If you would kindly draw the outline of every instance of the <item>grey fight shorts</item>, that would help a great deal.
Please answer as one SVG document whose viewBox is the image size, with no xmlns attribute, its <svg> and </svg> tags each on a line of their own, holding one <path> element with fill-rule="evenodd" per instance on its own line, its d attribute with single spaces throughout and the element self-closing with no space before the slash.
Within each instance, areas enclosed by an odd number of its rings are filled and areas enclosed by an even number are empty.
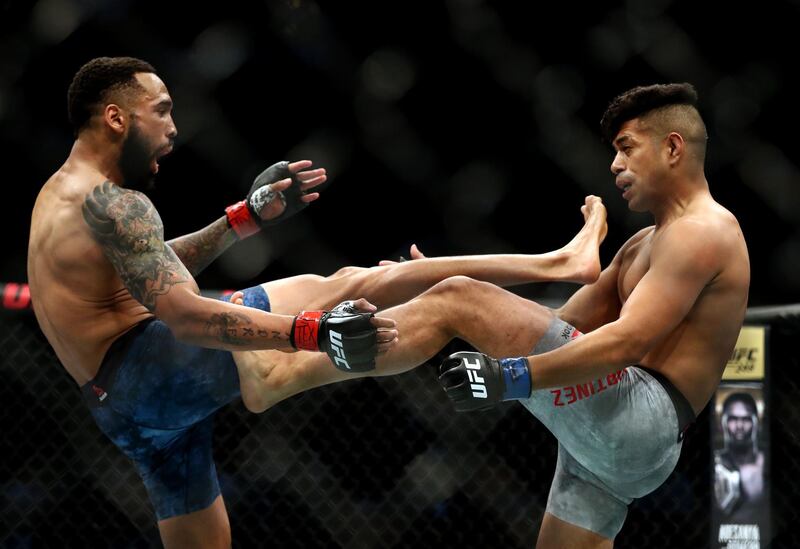
<svg viewBox="0 0 800 549">
<path fill-rule="evenodd" d="M 520 402 L 552 432 L 559 442 L 557 465 L 548 500 L 546 511 L 560 519 L 612 539 L 618 534 L 624 522 L 630 502 L 653 491 L 661 485 L 672 472 L 679 458 L 685 429 L 694 419 L 694 414 L 687 400 L 661 375 L 638 366 L 630 366 L 591 382 L 568 387 L 534 390 L 531 397 Z M 580 336 L 580 332 L 556 317 L 532 353 L 540 354 L 557 348 Z"/>
</svg>

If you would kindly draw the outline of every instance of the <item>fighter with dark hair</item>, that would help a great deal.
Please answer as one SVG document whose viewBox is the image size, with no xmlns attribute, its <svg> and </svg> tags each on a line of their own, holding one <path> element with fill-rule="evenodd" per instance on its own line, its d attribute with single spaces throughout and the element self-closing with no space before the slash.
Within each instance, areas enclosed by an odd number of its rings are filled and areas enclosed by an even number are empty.
<svg viewBox="0 0 800 549">
<path fill-rule="evenodd" d="M 236 294 L 247 307 L 202 297 L 193 278 L 234 242 L 300 211 L 319 196 L 313 189 L 326 180 L 325 169 L 310 169 L 311 161 L 275 163 L 257 177 L 246 199 L 227 208 L 224 216 L 200 231 L 165 242 L 161 217 L 145 194 L 134 189 L 147 189 L 158 169 L 159 159 L 171 151 L 177 130 L 172 118 L 172 98 L 150 64 L 134 58 L 96 58 L 79 69 L 69 89 L 69 114 L 76 138 L 68 159 L 42 187 L 32 213 L 28 260 L 28 276 L 36 319 L 64 367 L 81 387 L 94 419 L 106 435 L 135 463 L 154 506 L 162 539 L 167 547 L 223 547 L 231 545 L 230 527 L 212 456 L 213 412 L 239 397 L 251 411 L 260 411 L 298 390 L 352 376 L 384 374 L 375 368 L 375 359 L 397 343 L 393 320 L 371 316 L 376 309 L 366 298 L 383 307 L 405 302 L 439 281 L 459 273 L 505 285 L 544 280 L 594 281 L 600 272 L 598 248 L 605 234 L 605 209 L 595 196 L 582 208 L 587 224 L 565 248 L 542 256 L 510 255 L 429 259 L 364 269 L 346 268 L 329 277 L 306 275 L 267 283 Z M 279 349 L 260 361 L 243 351 L 255 349 Z M 323 358 L 319 372 L 304 367 L 309 357 Z M 360 301 L 336 304 L 351 297 L 361 297 Z"/>
<path fill-rule="evenodd" d="M 610 170 L 630 210 L 651 213 L 656 224 L 638 232 L 623 246 L 595 283 L 582 287 L 554 316 L 539 310 L 538 315 L 552 320 L 541 338 L 530 328 L 530 348 L 520 347 L 524 357 L 497 361 L 477 352 L 452 357 L 442 365 L 441 381 L 458 409 L 470 411 L 504 399 L 518 399 L 553 432 L 559 441 L 559 458 L 538 546 L 610 547 L 625 518 L 628 503 L 656 489 L 672 471 L 678 458 L 685 429 L 713 395 L 738 336 L 746 309 L 749 284 L 749 261 L 745 241 L 736 218 L 712 198 L 704 172 L 707 133 L 697 107 L 697 94 L 690 84 L 669 84 L 633 88 L 613 100 L 602 118 L 603 135 L 616 151 Z M 473 389 L 478 376 L 486 379 L 486 399 Z M 503 348 L 506 357 L 515 351 Z"/>
<path fill-rule="evenodd" d="M 629 238 L 596 281 L 581 288 L 555 312 L 487 283 L 460 277 L 445 280 L 408 303 L 381 313 L 395 320 L 403 338 L 377 361 L 377 375 L 404 371 L 430 358 L 449 340 L 458 336 L 482 352 L 457 352 L 442 363 L 440 381 L 458 411 L 484 410 L 504 400 L 518 400 L 559 439 L 558 460 L 537 547 L 611 547 L 626 518 L 628 503 L 655 490 L 671 474 L 678 460 L 685 430 L 714 393 L 736 341 L 746 311 L 750 273 L 746 243 L 736 218 L 712 198 L 704 172 L 705 126 L 695 104 L 697 94 L 688 83 L 634 88 L 614 100 L 602 120 L 606 135 L 616 151 L 611 167 L 618 188 L 631 210 L 652 213 L 655 223 Z M 347 375 L 342 372 L 331 373 L 319 356 L 305 355 L 301 369 L 292 370 L 271 351 L 249 353 L 248 360 L 260 359 L 276 382 L 263 394 L 267 405 L 309 386 L 311 381 L 321 384 Z"/>
</svg>

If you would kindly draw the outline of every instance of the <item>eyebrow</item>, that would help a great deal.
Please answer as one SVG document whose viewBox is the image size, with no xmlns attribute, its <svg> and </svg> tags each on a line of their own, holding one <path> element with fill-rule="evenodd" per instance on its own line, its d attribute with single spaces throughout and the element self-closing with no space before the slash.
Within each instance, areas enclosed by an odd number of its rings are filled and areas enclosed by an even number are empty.
<svg viewBox="0 0 800 549">
<path fill-rule="evenodd" d="M 613 145 L 618 148 L 623 145 L 627 142 L 632 141 L 631 137 L 627 135 L 623 135 L 614 140 Z"/>
<path fill-rule="evenodd" d="M 169 98 L 165 98 L 161 100 L 155 105 L 155 108 L 165 107 L 166 108 L 171 109 L 173 105 L 173 101 Z"/>
</svg>

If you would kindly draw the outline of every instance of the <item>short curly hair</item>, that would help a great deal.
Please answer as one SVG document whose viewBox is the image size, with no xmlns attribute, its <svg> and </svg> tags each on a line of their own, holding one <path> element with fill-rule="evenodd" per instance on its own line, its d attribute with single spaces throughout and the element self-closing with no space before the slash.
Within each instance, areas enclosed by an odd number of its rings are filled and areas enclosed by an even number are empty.
<svg viewBox="0 0 800 549">
<path fill-rule="evenodd" d="M 621 94 L 612 100 L 602 117 L 600 122 L 603 139 L 611 144 L 624 123 L 649 113 L 669 107 L 678 106 L 688 106 L 691 110 L 698 111 L 698 95 L 694 87 L 688 83 L 672 83 L 636 87 Z"/>
<path fill-rule="evenodd" d="M 152 65 L 142 60 L 130 57 L 100 57 L 91 60 L 83 65 L 74 76 L 68 90 L 68 114 L 75 136 L 85 127 L 101 102 L 108 100 L 111 93 L 122 90 L 143 89 L 133 76 L 138 73 L 157 73 Z"/>
</svg>

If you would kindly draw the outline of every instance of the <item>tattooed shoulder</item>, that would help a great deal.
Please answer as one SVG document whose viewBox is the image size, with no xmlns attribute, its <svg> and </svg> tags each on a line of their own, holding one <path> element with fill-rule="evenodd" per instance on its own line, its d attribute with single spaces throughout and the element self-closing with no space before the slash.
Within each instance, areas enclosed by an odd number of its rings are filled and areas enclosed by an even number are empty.
<svg viewBox="0 0 800 549">
<path fill-rule="evenodd" d="M 163 222 L 151 201 L 144 195 L 138 192 L 124 189 L 107 181 L 95 187 L 86 197 L 82 207 L 83 217 L 96 241 L 100 244 L 106 256 L 115 268 L 131 295 L 150 310 L 155 311 L 156 297 L 168 293 L 174 285 L 189 281 L 191 277 L 172 250 L 163 241 Z"/>
<path fill-rule="evenodd" d="M 119 239 L 120 235 L 136 238 L 152 235 L 163 239 L 163 225 L 161 219 L 150 200 L 144 195 L 138 192 L 124 189 L 106 180 L 103 184 L 97 186 L 86 196 L 83 206 L 83 216 L 96 238 L 100 240 L 108 238 Z"/>
</svg>

